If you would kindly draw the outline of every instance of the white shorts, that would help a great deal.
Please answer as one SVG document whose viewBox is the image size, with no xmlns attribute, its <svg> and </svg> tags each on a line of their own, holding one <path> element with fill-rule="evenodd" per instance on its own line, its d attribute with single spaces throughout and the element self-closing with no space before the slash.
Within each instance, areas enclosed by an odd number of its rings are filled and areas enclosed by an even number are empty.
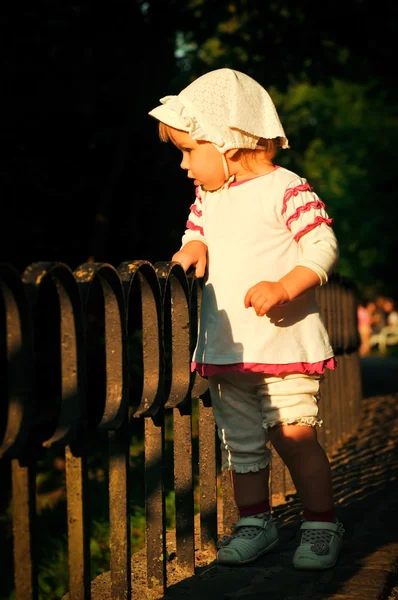
<svg viewBox="0 0 398 600">
<path fill-rule="evenodd" d="M 283 424 L 292 424 L 312 426 L 321 425 L 322 421 L 318 417 L 319 388 L 321 376 L 298 373 L 288 374 L 283 377 L 267 376 L 261 373 L 228 372 L 209 376 L 208 380 L 213 410 L 221 445 L 224 467 L 241 473 L 260 470 L 270 463 L 271 453 L 266 445 L 268 441 L 268 428 Z"/>
</svg>

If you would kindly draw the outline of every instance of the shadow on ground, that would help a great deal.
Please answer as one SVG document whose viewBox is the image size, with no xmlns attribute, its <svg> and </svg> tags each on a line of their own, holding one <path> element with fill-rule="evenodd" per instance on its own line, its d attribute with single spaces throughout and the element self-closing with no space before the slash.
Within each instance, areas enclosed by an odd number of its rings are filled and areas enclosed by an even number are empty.
<svg viewBox="0 0 398 600">
<path fill-rule="evenodd" d="M 398 554 L 398 524 L 395 516 L 398 512 L 398 492 L 397 488 L 398 466 L 398 360 L 371 356 L 361 359 L 363 388 L 363 411 L 357 432 L 341 443 L 331 458 L 335 493 L 338 515 L 346 530 L 344 547 L 337 566 L 325 572 L 298 572 L 292 566 L 291 561 L 298 539 L 301 505 L 297 497 L 273 510 L 280 525 L 280 544 L 277 550 L 262 557 L 253 564 L 238 568 L 217 566 L 215 562 L 202 569 L 201 573 L 170 587 L 162 598 L 166 600 L 180 598 L 215 600 L 232 600 L 236 599 L 257 600 L 268 598 L 275 600 L 323 600 L 328 598 L 366 600 L 386 599 L 394 582 L 393 564 Z"/>
</svg>

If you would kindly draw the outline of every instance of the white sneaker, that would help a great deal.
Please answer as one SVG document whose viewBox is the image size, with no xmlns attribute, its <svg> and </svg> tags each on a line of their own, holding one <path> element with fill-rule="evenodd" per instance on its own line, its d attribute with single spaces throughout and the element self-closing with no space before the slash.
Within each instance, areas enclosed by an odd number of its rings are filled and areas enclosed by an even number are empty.
<svg viewBox="0 0 398 600">
<path fill-rule="evenodd" d="M 222 547 L 218 550 L 217 557 L 218 564 L 235 565 L 240 565 L 250 563 L 276 546 L 278 542 L 278 533 L 274 522 L 271 516 L 264 517 L 254 516 L 242 518 L 235 524 L 232 535 L 228 538 L 224 538 L 221 542 Z"/>
<path fill-rule="evenodd" d="M 323 570 L 334 566 L 337 560 L 342 544 L 342 538 L 345 530 L 342 524 L 337 522 L 304 521 L 300 529 L 302 533 L 300 544 L 296 550 L 293 557 L 293 566 L 298 569 Z"/>
</svg>

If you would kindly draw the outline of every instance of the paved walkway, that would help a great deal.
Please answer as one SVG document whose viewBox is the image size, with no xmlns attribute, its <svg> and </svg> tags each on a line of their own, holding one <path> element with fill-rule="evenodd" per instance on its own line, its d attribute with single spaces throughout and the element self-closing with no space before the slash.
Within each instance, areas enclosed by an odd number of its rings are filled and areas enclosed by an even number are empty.
<svg viewBox="0 0 398 600">
<path fill-rule="evenodd" d="M 371 356 L 362 359 L 364 411 L 357 433 L 338 448 L 331 460 L 338 514 L 346 529 L 344 546 L 337 565 L 333 569 L 320 573 L 296 571 L 292 566 L 291 557 L 297 544 L 298 516 L 300 508 L 298 500 L 293 500 L 279 509 L 276 515 L 280 524 L 280 543 L 278 549 L 245 567 L 235 568 L 210 565 L 197 575 L 171 587 L 163 599 L 222 600 L 398 600 L 398 486 L 398 359 L 388 359 Z"/>
<path fill-rule="evenodd" d="M 337 448 L 331 460 L 338 515 L 346 530 L 343 549 L 335 568 L 322 572 L 310 572 L 296 571 L 292 566 L 292 556 L 298 542 L 300 503 L 294 498 L 274 511 L 278 520 L 281 542 L 277 548 L 251 565 L 237 568 L 217 566 L 215 562 L 200 569 L 196 575 L 170 586 L 166 595 L 141 587 L 136 565 L 133 558 L 133 600 L 393 600 L 398 600 L 398 358 L 390 359 L 373 356 L 362 359 L 363 392 L 363 413 L 357 432 Z M 92 600 L 111 600 L 109 572 L 101 575 L 92 582 Z M 173 570 L 173 560 L 168 567 Z"/>
</svg>

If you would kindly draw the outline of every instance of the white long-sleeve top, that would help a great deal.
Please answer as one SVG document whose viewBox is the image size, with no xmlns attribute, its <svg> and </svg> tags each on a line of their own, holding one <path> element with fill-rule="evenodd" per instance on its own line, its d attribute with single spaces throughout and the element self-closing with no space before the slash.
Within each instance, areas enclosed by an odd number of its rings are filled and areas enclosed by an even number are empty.
<svg viewBox="0 0 398 600">
<path fill-rule="evenodd" d="M 253 308 L 244 308 L 244 298 L 249 288 L 261 281 L 277 281 L 296 266 L 305 266 L 316 272 L 322 284 L 326 283 L 338 257 L 338 245 L 325 206 L 305 179 L 282 167 L 277 167 L 273 172 L 241 182 L 229 182 L 216 191 L 209 192 L 200 187 L 196 187 L 196 199 L 191 208 L 181 246 L 192 240 L 202 241 L 208 247 L 208 261 L 203 287 L 197 344 L 193 356 L 193 363 L 212 365 L 296 365 L 302 363 L 310 366 L 333 357 L 333 350 L 319 312 L 314 289 L 288 303 L 274 308 L 265 316 L 257 316 Z"/>
</svg>

